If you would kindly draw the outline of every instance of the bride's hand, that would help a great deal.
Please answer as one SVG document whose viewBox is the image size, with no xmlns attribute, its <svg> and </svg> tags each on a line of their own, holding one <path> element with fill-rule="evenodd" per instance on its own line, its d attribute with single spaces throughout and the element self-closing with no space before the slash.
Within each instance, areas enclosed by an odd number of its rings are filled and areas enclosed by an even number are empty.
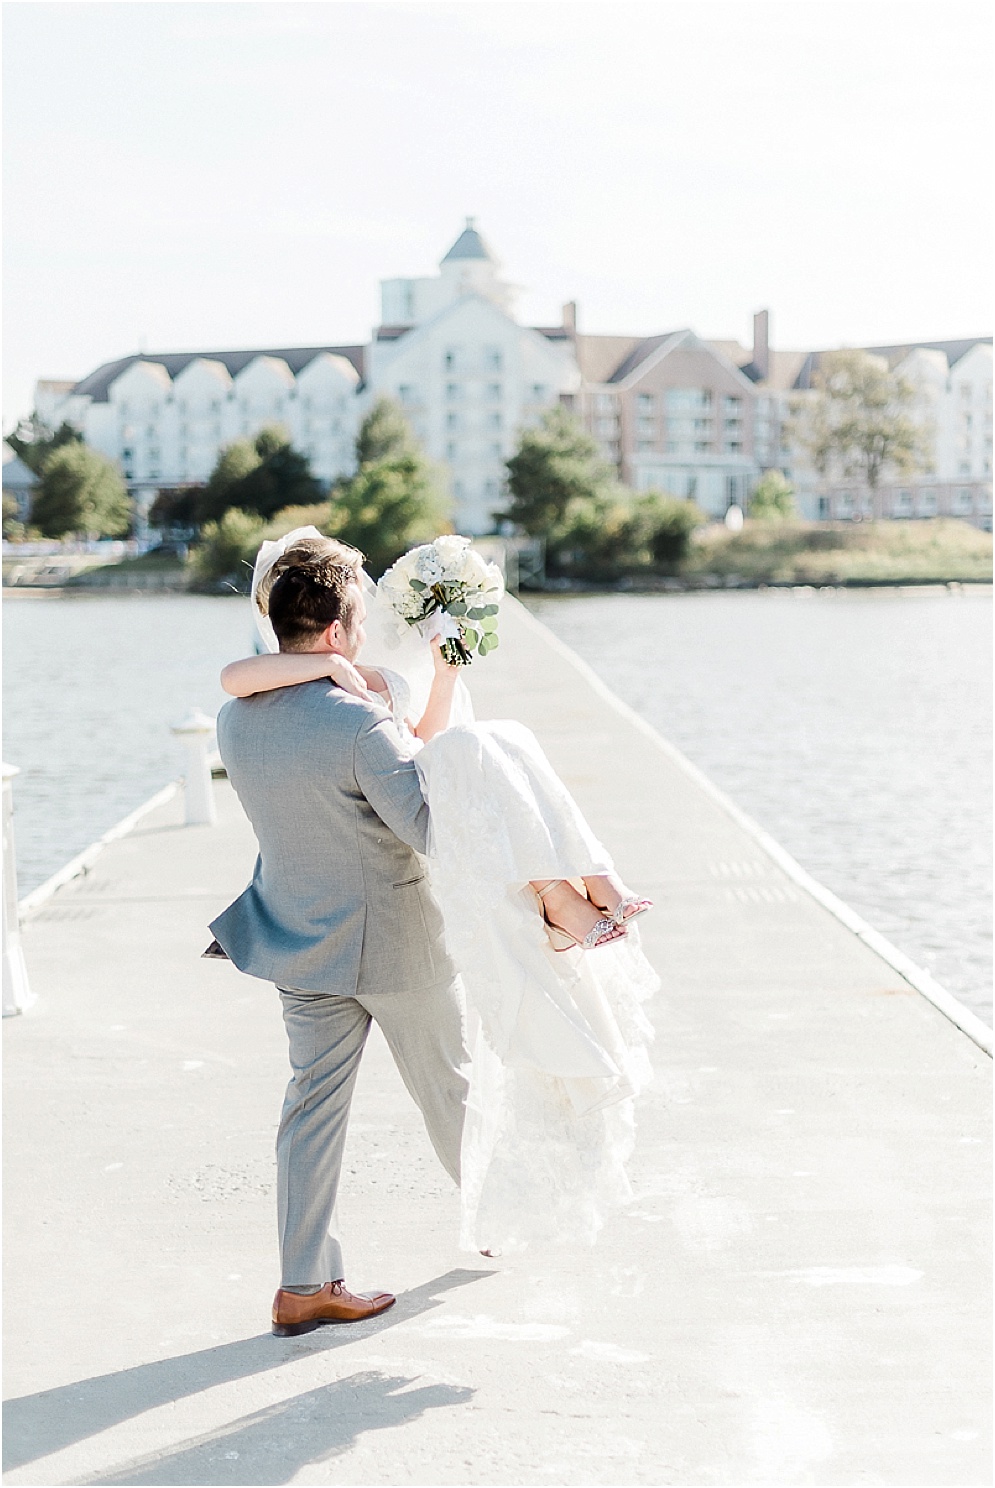
<svg viewBox="0 0 995 1488">
<path fill-rule="evenodd" d="M 434 637 L 430 643 L 434 670 L 436 677 L 442 677 L 450 681 L 455 681 L 459 672 L 459 665 L 453 665 L 446 661 L 442 653 L 442 646 L 443 642 L 441 637 Z"/>
<path fill-rule="evenodd" d="M 344 690 L 356 696 L 367 700 L 371 699 L 371 694 L 364 679 L 356 667 L 344 657 L 337 654 L 331 654 L 328 658 L 328 674 L 331 680 Z"/>
</svg>

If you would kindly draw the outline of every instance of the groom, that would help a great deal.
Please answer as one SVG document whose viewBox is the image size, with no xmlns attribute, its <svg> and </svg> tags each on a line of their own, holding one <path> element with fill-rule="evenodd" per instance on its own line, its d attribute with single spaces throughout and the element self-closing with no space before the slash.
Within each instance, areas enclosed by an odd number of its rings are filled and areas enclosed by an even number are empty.
<svg viewBox="0 0 995 1488">
<path fill-rule="evenodd" d="M 229 701 L 218 717 L 218 742 L 227 773 L 257 836 L 259 851 L 251 886 L 210 925 L 218 942 L 240 971 L 275 982 L 281 996 L 292 1070 L 277 1137 L 278 1217 L 282 1280 L 273 1305 L 273 1331 L 280 1336 L 302 1333 L 326 1323 L 355 1321 L 385 1311 L 396 1299 L 387 1292 L 352 1294 L 345 1286 L 335 1210 L 351 1097 L 371 1020 L 379 1024 L 406 1086 L 418 1105 L 437 1155 L 457 1184 L 467 1082 L 461 1067 L 466 1060 L 460 993 L 444 946 L 441 916 L 428 888 L 420 855 L 426 851 L 429 817 L 413 759 L 386 708 L 322 680 Z M 271 592 L 268 611 L 282 651 L 330 653 L 354 662 L 362 645 L 365 610 L 357 551 L 329 539 L 321 548 L 287 553 Z"/>
</svg>

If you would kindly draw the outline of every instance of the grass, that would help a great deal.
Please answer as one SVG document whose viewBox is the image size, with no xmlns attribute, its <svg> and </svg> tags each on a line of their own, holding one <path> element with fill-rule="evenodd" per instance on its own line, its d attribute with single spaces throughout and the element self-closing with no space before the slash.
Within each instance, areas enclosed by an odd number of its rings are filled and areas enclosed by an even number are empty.
<svg viewBox="0 0 995 1488">
<path fill-rule="evenodd" d="M 174 554 L 162 554 L 149 553 L 117 562 L 90 567 L 68 580 L 69 586 L 84 588 L 127 587 L 128 578 L 134 578 L 136 587 L 143 587 L 143 580 L 155 575 L 172 576 L 185 583 L 186 567 L 185 560 Z M 177 586 L 169 583 L 170 589 Z"/>
<path fill-rule="evenodd" d="M 184 560 L 176 554 L 150 552 L 133 558 L 124 559 L 112 566 L 115 573 L 125 574 L 133 572 L 182 572 L 186 566 Z"/>
<path fill-rule="evenodd" d="M 955 519 L 940 518 L 931 520 L 847 523 L 749 522 L 739 534 L 709 528 L 699 535 L 681 572 L 689 578 L 712 574 L 723 578 L 737 576 L 746 581 L 779 584 L 871 584 L 992 581 L 993 536 Z"/>
</svg>

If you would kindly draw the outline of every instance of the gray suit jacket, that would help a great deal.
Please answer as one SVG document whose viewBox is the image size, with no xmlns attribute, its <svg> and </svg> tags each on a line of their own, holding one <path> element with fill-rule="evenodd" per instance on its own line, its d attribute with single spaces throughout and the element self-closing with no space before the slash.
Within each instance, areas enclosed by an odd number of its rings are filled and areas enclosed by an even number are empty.
<svg viewBox="0 0 995 1488">
<path fill-rule="evenodd" d="M 229 701 L 218 716 L 218 743 L 228 776 L 255 831 L 259 849 L 252 883 L 209 927 L 238 969 L 290 989 L 353 995 L 360 991 L 399 991 L 431 984 L 454 974 L 444 948 L 441 916 L 427 886 L 421 858 L 427 843 L 428 812 L 413 759 L 386 708 L 354 697 L 324 680 Z"/>
</svg>

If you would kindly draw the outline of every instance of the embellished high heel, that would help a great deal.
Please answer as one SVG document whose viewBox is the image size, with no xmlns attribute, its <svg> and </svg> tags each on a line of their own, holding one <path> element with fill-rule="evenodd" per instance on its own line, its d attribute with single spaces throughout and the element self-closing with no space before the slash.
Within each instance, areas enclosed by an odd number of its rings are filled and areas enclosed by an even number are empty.
<svg viewBox="0 0 995 1488">
<path fill-rule="evenodd" d="M 628 921 L 646 912 L 653 907 L 653 901 L 633 895 L 623 896 L 614 910 L 610 910 L 606 904 L 600 903 L 593 897 L 585 879 L 585 887 L 589 900 L 619 927 Z"/>
<path fill-rule="evenodd" d="M 626 930 L 612 917 L 604 917 L 598 920 L 586 936 L 580 939 L 561 926 L 554 924 L 549 918 L 544 902 L 546 894 L 569 880 L 559 879 L 548 882 L 542 889 L 534 889 L 546 932 L 553 950 L 559 952 L 566 951 L 575 947 L 584 950 L 590 950 L 623 938 Z"/>
</svg>

